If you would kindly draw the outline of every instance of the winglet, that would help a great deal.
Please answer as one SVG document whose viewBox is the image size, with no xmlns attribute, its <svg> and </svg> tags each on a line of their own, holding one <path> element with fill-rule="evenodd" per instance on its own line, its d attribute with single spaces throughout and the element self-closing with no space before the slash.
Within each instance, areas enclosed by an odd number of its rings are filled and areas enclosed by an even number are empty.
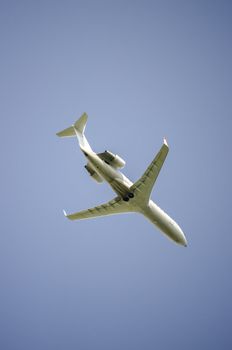
<svg viewBox="0 0 232 350">
<path fill-rule="evenodd" d="M 169 147 L 167 141 L 165 137 L 164 137 L 163 141 L 166 146 Z"/>
</svg>

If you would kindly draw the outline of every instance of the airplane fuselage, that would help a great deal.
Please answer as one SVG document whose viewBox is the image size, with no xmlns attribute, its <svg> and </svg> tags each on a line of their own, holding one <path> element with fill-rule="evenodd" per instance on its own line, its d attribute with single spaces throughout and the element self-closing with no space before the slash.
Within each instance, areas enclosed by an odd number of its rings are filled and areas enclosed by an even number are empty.
<svg viewBox="0 0 232 350">
<path fill-rule="evenodd" d="M 156 204 L 150 199 L 147 202 L 141 201 L 135 196 L 134 198 L 130 198 L 127 203 L 128 205 L 128 211 L 141 213 L 143 215 L 153 224 L 160 230 L 177 243 L 182 245 L 187 246 L 187 242 L 184 233 L 176 222 Z M 126 176 L 116 169 L 101 159 L 96 153 L 92 152 L 88 152 L 84 151 L 85 156 L 91 164 L 94 169 L 112 188 L 116 193 L 118 195 L 124 198 L 130 193 L 130 188 L 133 184 Z"/>
</svg>

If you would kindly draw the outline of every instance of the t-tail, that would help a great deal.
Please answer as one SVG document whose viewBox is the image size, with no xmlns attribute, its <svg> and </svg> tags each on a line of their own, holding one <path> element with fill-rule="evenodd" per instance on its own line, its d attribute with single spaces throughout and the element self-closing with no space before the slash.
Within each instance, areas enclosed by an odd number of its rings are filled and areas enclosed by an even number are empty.
<svg viewBox="0 0 232 350">
<path fill-rule="evenodd" d="M 72 126 L 61 131 L 56 134 L 57 136 L 62 137 L 77 137 L 80 147 L 83 151 L 92 151 L 92 150 L 84 134 L 85 129 L 88 117 L 86 113 L 84 113 Z"/>
</svg>

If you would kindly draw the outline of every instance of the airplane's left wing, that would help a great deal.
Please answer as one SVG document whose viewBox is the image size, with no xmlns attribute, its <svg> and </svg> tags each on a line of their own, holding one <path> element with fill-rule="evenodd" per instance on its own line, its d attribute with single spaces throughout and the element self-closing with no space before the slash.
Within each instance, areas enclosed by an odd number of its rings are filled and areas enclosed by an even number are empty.
<svg viewBox="0 0 232 350">
<path fill-rule="evenodd" d="M 103 216 L 112 215 L 122 213 L 131 212 L 133 211 L 129 203 L 124 201 L 119 197 L 115 197 L 114 199 L 104 204 L 78 212 L 71 214 L 67 214 L 64 210 L 64 214 L 68 219 L 73 220 L 78 220 L 92 218 Z"/>
<path fill-rule="evenodd" d="M 143 200 L 148 201 L 154 185 L 168 153 L 169 149 L 166 139 L 164 139 L 164 142 L 160 150 L 154 159 L 148 167 L 145 172 L 138 181 L 137 181 L 131 186 L 130 191 L 135 193 L 137 197 L 141 197 Z"/>
</svg>

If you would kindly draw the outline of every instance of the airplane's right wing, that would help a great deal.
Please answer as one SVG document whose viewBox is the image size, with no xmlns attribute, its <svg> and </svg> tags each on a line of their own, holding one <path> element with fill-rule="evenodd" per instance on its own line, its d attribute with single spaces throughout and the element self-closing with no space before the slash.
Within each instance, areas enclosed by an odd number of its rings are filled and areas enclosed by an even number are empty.
<svg viewBox="0 0 232 350">
<path fill-rule="evenodd" d="M 164 142 L 160 150 L 154 159 L 148 167 L 145 172 L 138 181 L 137 181 L 131 186 L 130 191 L 135 193 L 136 196 L 139 197 L 145 201 L 148 201 L 152 190 L 156 180 L 162 167 L 168 153 L 169 149 L 166 139 L 164 139 Z"/>
<path fill-rule="evenodd" d="M 64 210 L 64 214 L 68 219 L 73 220 L 77 220 L 84 219 L 93 218 L 101 216 L 105 216 L 110 215 L 122 213 L 131 212 L 133 211 L 129 203 L 124 201 L 119 197 L 115 197 L 114 199 L 106 203 L 89 209 L 74 213 L 68 215 Z"/>
</svg>

